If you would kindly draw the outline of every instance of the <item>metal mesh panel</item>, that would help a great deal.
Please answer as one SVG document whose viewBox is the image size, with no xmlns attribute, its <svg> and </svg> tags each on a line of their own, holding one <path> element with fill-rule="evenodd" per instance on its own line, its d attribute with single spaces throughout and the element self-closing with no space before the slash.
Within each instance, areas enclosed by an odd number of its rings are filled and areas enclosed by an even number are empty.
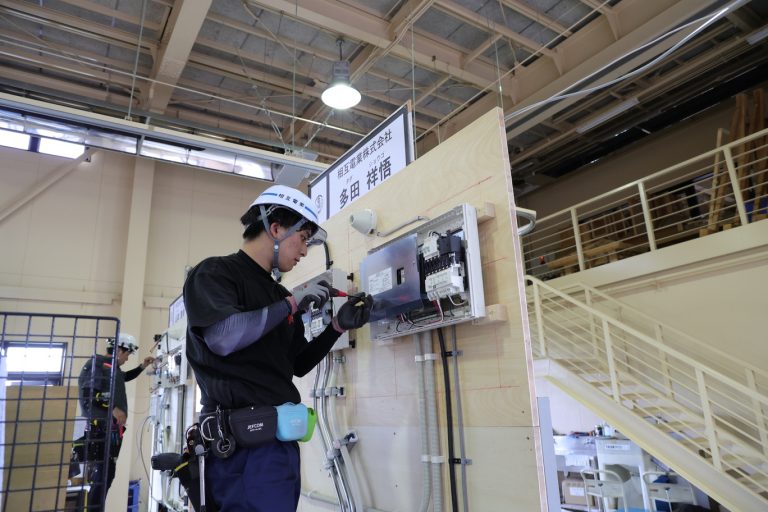
<svg viewBox="0 0 768 512">
<path fill-rule="evenodd" d="M 78 401 L 78 378 L 84 365 L 98 354 L 106 354 L 106 339 L 116 337 L 119 331 L 119 321 L 115 318 L 101 317 L 0 312 L 0 449 L 2 453 L 0 500 L 4 511 L 21 511 L 84 510 L 86 503 L 96 511 L 103 506 L 106 493 L 104 487 L 97 493 L 88 482 L 89 469 L 99 462 L 106 468 L 110 455 L 110 443 L 103 443 L 98 457 L 94 457 L 96 442 L 90 443 L 91 455 L 86 451 L 73 461 L 73 442 L 85 435 L 90 442 L 90 433 L 85 433 L 88 420 L 83 417 Z M 105 381 L 106 403 L 101 407 L 111 412 L 117 363 L 114 357 Z M 108 440 L 114 428 L 108 420 L 106 430 Z"/>
</svg>

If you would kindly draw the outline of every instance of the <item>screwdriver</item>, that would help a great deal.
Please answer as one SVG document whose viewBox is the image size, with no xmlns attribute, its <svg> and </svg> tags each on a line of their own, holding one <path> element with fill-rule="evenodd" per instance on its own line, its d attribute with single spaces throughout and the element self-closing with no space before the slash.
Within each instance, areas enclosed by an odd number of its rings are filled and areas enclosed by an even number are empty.
<svg viewBox="0 0 768 512">
<path fill-rule="evenodd" d="M 348 294 L 345 292 L 332 287 L 330 289 L 329 287 L 331 297 L 348 297 Z"/>
</svg>

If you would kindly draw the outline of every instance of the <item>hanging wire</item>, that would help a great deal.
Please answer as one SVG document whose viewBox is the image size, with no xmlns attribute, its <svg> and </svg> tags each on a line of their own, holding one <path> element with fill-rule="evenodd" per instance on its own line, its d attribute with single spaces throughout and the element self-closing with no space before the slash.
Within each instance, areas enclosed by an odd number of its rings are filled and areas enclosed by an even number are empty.
<svg viewBox="0 0 768 512">
<path fill-rule="evenodd" d="M 171 87 L 215 100 L 220 100 L 224 102 L 284 117 L 294 117 L 289 114 L 244 102 L 231 98 L 205 92 L 192 88 L 178 85 L 147 77 L 141 77 L 141 79 L 148 82 Z M 21 48 L 32 50 L 38 53 L 55 56 L 62 59 L 71 61 L 123 76 L 131 76 L 130 72 L 115 69 L 103 64 L 84 61 L 64 55 L 59 52 L 48 51 L 32 46 L 28 46 L 12 40 L 6 40 L 5 42 Z M 82 71 L 78 71 L 68 67 L 25 57 L 26 61 L 40 64 L 52 69 L 58 69 L 93 78 L 103 78 L 102 76 Z M 333 129 L 363 138 L 364 134 L 336 126 L 329 126 Z M 311 119 L 296 116 L 297 120 L 316 125 L 322 125 L 322 123 Z"/>
<path fill-rule="evenodd" d="M 606 88 L 614 84 L 643 72 L 665 58 L 674 51 L 694 37 L 702 30 L 731 10 L 746 2 L 748 0 L 735 0 L 727 6 L 712 14 L 706 15 L 679 26 L 640 46 L 624 54 L 605 66 L 581 80 L 587 80 L 604 69 L 614 64 L 619 60 L 645 49 L 678 32 L 703 21 L 702 25 L 685 37 L 678 43 L 645 65 L 604 84 L 595 87 L 561 95 L 556 95 L 513 112 L 504 116 L 506 121 L 523 114 L 533 109 L 565 98 L 584 95 Z M 457 107 L 451 112 L 421 133 L 416 139 L 417 141 L 478 98 L 496 82 L 494 81 Z M 554 42 L 556 38 L 540 46 L 538 51 L 532 53 L 516 66 L 508 70 L 502 75 L 502 79 L 514 73 L 518 66 L 524 65 L 531 59 L 537 56 L 541 50 L 547 47 Z M 606 0 L 586 15 L 572 24 L 567 30 L 571 30 L 595 12 L 607 4 L 609 0 Z"/>
<path fill-rule="evenodd" d="M 296 98 L 296 66 L 297 62 L 296 51 L 296 31 L 293 31 L 294 35 L 293 42 L 294 42 L 293 46 L 292 84 L 291 107 L 291 112 L 293 116 L 290 123 L 291 135 L 291 145 L 294 146 L 295 142 L 295 130 Z M 298 18 L 298 0 L 296 0 L 294 5 L 295 9 L 295 14 Z"/>
<path fill-rule="evenodd" d="M 416 96 L 415 73 L 415 51 L 414 42 L 415 38 L 414 33 L 414 24 L 412 19 L 410 23 L 411 35 L 411 62 L 412 70 L 411 68 L 412 82 L 412 119 L 413 129 L 415 132 L 416 126 Z M 413 144 L 414 152 L 414 160 L 418 158 L 417 147 L 415 143 Z"/>
<path fill-rule="evenodd" d="M 126 119 L 130 120 L 134 97 L 136 78 L 138 68 L 138 64 L 141 51 L 141 43 L 143 35 L 143 31 L 145 22 L 146 9 L 147 5 L 147 0 L 143 0 L 142 5 L 141 18 L 140 23 L 139 34 L 133 71 L 132 74 L 132 80 L 130 92 L 130 99 Z"/>
</svg>

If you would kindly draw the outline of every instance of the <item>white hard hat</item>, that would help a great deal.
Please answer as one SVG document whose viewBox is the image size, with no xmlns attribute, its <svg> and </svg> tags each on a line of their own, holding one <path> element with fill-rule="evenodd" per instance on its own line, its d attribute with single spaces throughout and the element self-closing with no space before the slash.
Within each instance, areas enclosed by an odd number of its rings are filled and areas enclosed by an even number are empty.
<svg viewBox="0 0 768 512">
<path fill-rule="evenodd" d="M 309 223 L 313 233 L 308 245 L 315 245 L 320 244 L 327 239 L 327 232 L 319 226 L 319 217 L 316 209 L 310 198 L 300 191 L 284 185 L 273 185 L 260 194 L 251 204 L 250 207 L 257 206 L 272 206 L 275 208 L 285 208 L 293 211 L 301 216 L 305 222 L 301 225 L 296 227 L 296 231 L 304 228 L 304 224 Z M 273 209 L 266 209 L 266 215 L 270 214 Z"/>
<path fill-rule="evenodd" d="M 124 333 L 120 333 L 118 338 L 117 345 L 119 347 L 129 351 L 131 354 L 138 350 L 138 346 L 134 336 L 130 334 Z M 107 341 L 110 346 L 114 348 L 115 342 L 114 338 L 109 338 Z"/>
</svg>

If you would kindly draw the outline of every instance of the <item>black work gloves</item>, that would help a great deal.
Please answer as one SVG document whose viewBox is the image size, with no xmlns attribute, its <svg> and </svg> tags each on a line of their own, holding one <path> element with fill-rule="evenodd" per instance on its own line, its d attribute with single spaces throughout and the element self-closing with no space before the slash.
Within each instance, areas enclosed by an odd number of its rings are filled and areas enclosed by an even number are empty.
<svg viewBox="0 0 768 512">
<path fill-rule="evenodd" d="M 369 321 L 370 314 L 374 303 L 373 297 L 368 294 L 350 296 L 346 303 L 343 304 L 336 314 L 337 325 L 344 330 L 360 328 Z"/>
<path fill-rule="evenodd" d="M 315 307 L 319 309 L 327 301 L 330 296 L 330 285 L 325 281 L 318 281 L 320 282 L 307 284 L 293 290 L 293 294 L 297 307 L 298 311 L 309 311 L 313 302 Z"/>
</svg>

